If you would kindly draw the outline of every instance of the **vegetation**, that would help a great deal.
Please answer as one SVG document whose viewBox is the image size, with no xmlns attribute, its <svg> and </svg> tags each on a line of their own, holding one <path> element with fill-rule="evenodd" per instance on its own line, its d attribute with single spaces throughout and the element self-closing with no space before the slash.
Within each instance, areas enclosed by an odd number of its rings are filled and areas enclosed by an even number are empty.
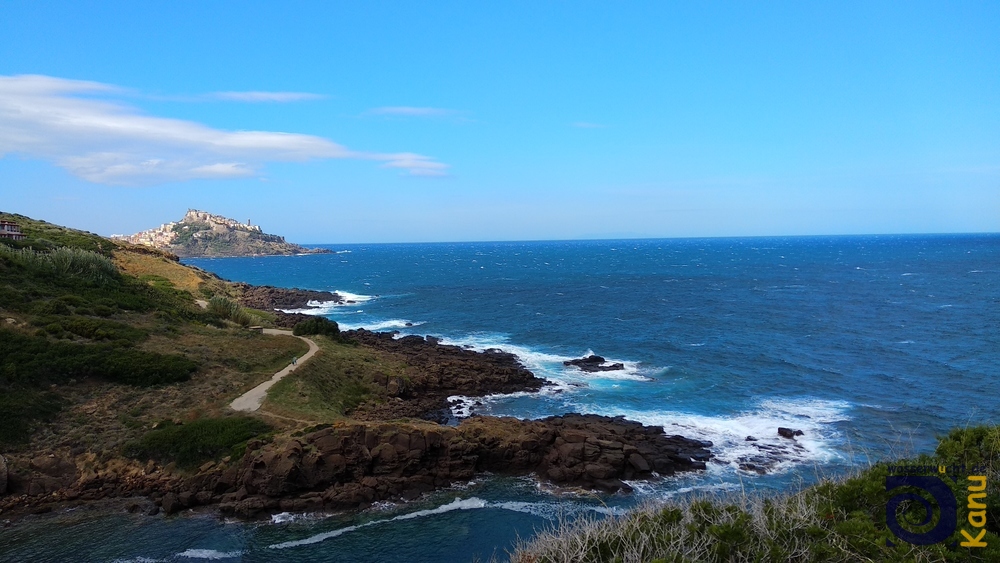
<svg viewBox="0 0 1000 563">
<path fill-rule="evenodd" d="M 182 355 L 143 351 L 139 347 L 149 336 L 149 330 L 136 326 L 139 319 L 158 319 L 157 324 L 165 330 L 173 330 L 185 321 L 209 321 L 210 314 L 193 305 L 192 295 L 167 287 L 157 287 L 120 272 L 113 259 L 114 243 L 100 237 L 9 214 L 0 214 L 2 218 L 19 222 L 28 239 L 21 241 L 0 238 L 0 311 L 4 311 L 0 334 L 0 421 L 0 448 L 25 442 L 36 421 L 52 420 L 62 403 L 48 388 L 90 378 L 138 386 L 149 386 L 188 380 L 198 364 Z"/>
<path fill-rule="evenodd" d="M 163 463 L 175 462 L 179 467 L 187 469 L 193 468 L 209 460 L 216 460 L 227 455 L 235 457 L 242 456 L 246 443 L 249 439 L 270 431 L 270 427 L 258 418 L 241 416 L 222 418 L 206 418 L 183 424 L 175 424 L 169 421 L 161 422 L 158 428 L 147 433 L 141 438 L 126 445 L 124 451 L 126 456 L 138 459 L 153 459 Z"/>
<path fill-rule="evenodd" d="M 214 296 L 209 301 L 208 310 L 222 318 L 236 323 L 245 327 L 251 325 L 254 319 L 248 310 L 229 298 L 221 296 Z"/>
<path fill-rule="evenodd" d="M 45 252 L 33 250 L 32 248 L 16 248 L 0 244 L 0 255 L 5 261 L 22 268 L 36 275 L 45 275 L 77 278 L 99 286 L 110 283 L 119 277 L 118 271 L 111 259 L 101 253 L 70 247 L 58 247 Z"/>
<path fill-rule="evenodd" d="M 189 244 L 193 241 L 195 233 L 203 231 L 211 231 L 211 225 L 204 223 L 199 223 L 191 222 L 189 223 L 180 223 L 173 225 L 172 230 L 177 235 L 173 243 L 176 245 L 185 245 Z"/>
<path fill-rule="evenodd" d="M 327 336 L 335 340 L 341 340 L 339 326 L 336 322 L 320 316 L 314 316 L 306 320 L 299 322 L 293 329 L 293 334 L 297 336 L 320 335 Z"/>
<path fill-rule="evenodd" d="M 645 506 L 622 517 L 600 520 L 584 518 L 538 534 L 533 540 L 519 544 L 510 561 L 523 563 L 656 561 L 661 562 L 709 561 L 1000 561 L 1000 528 L 996 512 L 987 515 L 985 548 L 962 547 L 962 529 L 979 534 L 969 523 L 967 472 L 982 466 L 988 482 L 985 504 L 995 511 L 1000 502 L 998 491 L 1000 472 L 1000 429 L 994 426 L 955 430 L 941 440 L 935 455 L 877 465 L 843 480 L 827 480 L 797 493 L 774 497 L 744 495 L 736 497 L 704 497 Z M 958 528 L 946 541 L 917 547 L 896 538 L 886 524 L 886 502 L 901 491 L 886 492 L 886 476 L 899 472 L 899 466 L 959 468 L 955 479 L 945 478 L 958 500 Z M 926 532 L 940 519 L 940 511 L 932 501 L 934 513 L 921 525 L 927 515 L 919 502 L 902 503 L 897 519 L 909 531 Z M 905 492 L 927 495 L 921 489 L 901 488 Z"/>
<path fill-rule="evenodd" d="M 385 395 L 385 381 L 391 377 L 405 378 L 405 363 L 378 351 L 324 339 L 317 339 L 321 350 L 291 375 L 281 380 L 270 389 L 264 406 L 265 410 L 294 418 L 312 420 L 318 422 L 330 422 L 342 418 L 363 402 L 370 399 L 378 400 Z"/>
<path fill-rule="evenodd" d="M 29 247 L 41 251 L 46 251 L 61 247 L 66 247 L 100 253 L 109 257 L 116 247 L 112 241 L 95 234 L 72 229 L 37 220 L 21 215 L 0 212 L 0 220 L 16 222 L 27 237 L 24 241 L 15 241 L 11 239 L 0 239 L 0 246 L 4 245 L 16 248 L 24 248 Z"/>
</svg>

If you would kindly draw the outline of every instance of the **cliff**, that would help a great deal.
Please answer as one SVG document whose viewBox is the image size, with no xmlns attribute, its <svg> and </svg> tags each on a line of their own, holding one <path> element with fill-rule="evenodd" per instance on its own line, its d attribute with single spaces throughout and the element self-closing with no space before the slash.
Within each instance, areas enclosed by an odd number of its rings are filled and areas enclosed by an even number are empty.
<svg viewBox="0 0 1000 563">
<path fill-rule="evenodd" d="M 259 225 L 252 225 L 249 220 L 245 224 L 232 219 L 198 210 L 190 209 L 180 221 L 167 223 L 155 228 L 131 235 L 116 235 L 112 237 L 133 244 L 152 247 L 172 253 L 180 257 L 221 257 L 267 255 L 289 255 L 309 253 L 328 253 L 325 249 L 306 248 L 286 241 L 282 236 L 264 233 Z"/>
</svg>

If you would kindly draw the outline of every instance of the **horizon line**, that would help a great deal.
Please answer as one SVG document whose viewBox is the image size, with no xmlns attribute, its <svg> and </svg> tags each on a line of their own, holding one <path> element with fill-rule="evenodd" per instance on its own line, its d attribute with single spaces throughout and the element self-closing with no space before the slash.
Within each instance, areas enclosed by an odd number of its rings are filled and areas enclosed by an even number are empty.
<svg viewBox="0 0 1000 563">
<path fill-rule="evenodd" d="M 704 240 L 782 238 L 840 238 L 863 237 L 945 236 L 984 235 L 988 236 L 1000 235 L 1000 231 L 951 231 L 947 232 L 902 232 L 819 234 L 756 235 L 667 236 L 633 237 L 586 237 L 567 239 L 560 238 L 548 239 L 508 239 L 456 240 L 438 240 L 375 242 L 326 242 L 322 243 L 314 242 L 309 243 L 301 242 L 293 243 L 303 246 L 364 245 L 370 245 L 393 244 L 397 245 L 410 244 L 478 244 L 517 243 L 596 242 L 600 241 L 613 242 L 672 240 Z"/>
</svg>

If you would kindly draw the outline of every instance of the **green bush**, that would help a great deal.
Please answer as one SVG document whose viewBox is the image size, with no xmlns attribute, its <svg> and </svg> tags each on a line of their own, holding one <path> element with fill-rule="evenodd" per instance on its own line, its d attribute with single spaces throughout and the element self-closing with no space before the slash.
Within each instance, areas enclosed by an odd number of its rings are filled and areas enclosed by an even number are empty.
<svg viewBox="0 0 1000 563">
<path fill-rule="evenodd" d="M 253 317 L 248 310 L 229 298 L 221 296 L 216 296 L 209 299 L 208 311 L 220 317 L 234 322 L 243 326 L 249 326 L 253 322 Z"/>
<path fill-rule="evenodd" d="M 167 423 L 164 427 L 150 431 L 141 438 L 126 445 L 124 455 L 137 459 L 152 459 L 162 463 L 176 462 L 181 468 L 193 468 L 208 460 L 217 459 L 226 455 L 239 456 L 249 439 L 269 431 L 270 427 L 260 419 L 242 416 L 235 416 L 224 418 L 207 418 L 180 425 Z"/>
<path fill-rule="evenodd" d="M 60 247 L 47 252 L 37 251 L 31 248 L 16 249 L 5 245 L 0 245 L 0 256 L 11 262 L 37 274 L 52 275 L 59 277 L 72 277 L 87 281 L 97 285 L 105 285 L 118 279 L 120 275 L 112 260 L 103 254 L 78 248 Z"/>
<path fill-rule="evenodd" d="M 521 542 L 510 558 L 511 562 L 651 561 L 1000 561 L 1000 541 L 995 510 L 999 505 L 1000 427 L 990 426 L 955 430 L 940 440 L 935 456 L 924 455 L 913 459 L 877 464 L 845 479 L 824 480 L 800 492 L 769 496 L 738 495 L 676 500 L 646 506 L 625 515 L 602 520 L 582 518 L 558 528 L 540 531 L 530 542 Z M 901 491 L 886 491 L 886 476 L 901 473 L 904 466 L 920 466 L 938 474 L 938 466 L 963 467 L 967 472 L 984 468 L 987 479 L 985 548 L 961 547 L 963 529 L 969 530 L 967 502 L 969 482 L 960 471 L 955 480 L 944 477 L 958 500 L 958 528 L 954 535 L 937 544 L 914 546 L 896 538 L 886 525 L 886 502 Z M 926 515 L 920 503 L 910 503 L 896 517 L 911 531 L 928 531 L 941 515 L 936 507 L 929 523 L 918 526 Z"/>
<path fill-rule="evenodd" d="M 340 331 L 337 323 L 324 317 L 314 316 L 295 325 L 293 329 L 293 334 L 297 336 L 318 335 L 324 335 L 336 340 L 340 340 Z"/>
<path fill-rule="evenodd" d="M 37 421 L 48 421 L 61 409 L 62 401 L 57 394 L 25 386 L 14 386 L 12 387 L 0 387 L 0 451 L 27 442 L 34 425 Z M 7 369 L 0 363 L 0 371 Z"/>
<path fill-rule="evenodd" d="M 128 341 L 94 344 L 86 344 L 63 342 L 53 342 L 40 335 L 31 336 L 0 327 L 0 366 L 4 366 L 0 378 L 0 392 L 8 385 L 31 385 L 38 386 L 50 383 L 63 383 L 73 378 L 98 377 L 116 382 L 139 386 L 147 386 L 188 380 L 199 364 L 180 355 L 168 355 L 144 351 L 125 346 Z M 64 328 L 54 323 L 45 328 L 46 331 Z"/>
</svg>

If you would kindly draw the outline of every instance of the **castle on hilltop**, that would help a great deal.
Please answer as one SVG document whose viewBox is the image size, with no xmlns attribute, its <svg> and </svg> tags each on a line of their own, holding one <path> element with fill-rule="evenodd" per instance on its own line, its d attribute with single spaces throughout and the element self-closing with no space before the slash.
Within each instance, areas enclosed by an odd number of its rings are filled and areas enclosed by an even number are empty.
<svg viewBox="0 0 1000 563">
<path fill-rule="evenodd" d="M 180 223 L 207 223 L 212 227 L 213 231 L 220 232 L 227 230 L 241 230 L 258 233 L 262 232 L 260 226 L 252 225 L 249 218 L 245 224 L 229 218 L 194 209 L 189 209 Z"/>
<path fill-rule="evenodd" d="M 189 209 L 181 221 L 162 224 L 158 227 L 150 229 L 131 235 L 112 235 L 112 238 L 124 241 L 133 244 L 162 248 L 173 244 L 179 236 L 193 229 L 192 237 L 200 238 L 208 232 L 217 233 L 223 233 L 234 230 L 252 233 L 262 233 L 261 227 L 257 225 L 252 225 L 249 218 L 245 224 L 229 218 L 194 209 Z"/>
</svg>

